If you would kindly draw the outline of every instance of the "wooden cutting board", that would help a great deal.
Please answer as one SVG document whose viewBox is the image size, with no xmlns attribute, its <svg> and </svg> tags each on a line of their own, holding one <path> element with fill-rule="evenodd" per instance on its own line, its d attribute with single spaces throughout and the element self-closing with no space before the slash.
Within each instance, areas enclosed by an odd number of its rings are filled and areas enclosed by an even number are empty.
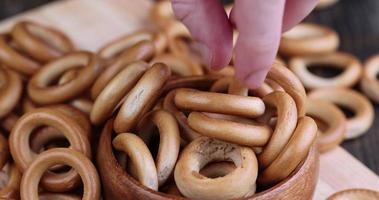
<svg viewBox="0 0 379 200">
<path fill-rule="evenodd" d="M 123 35 L 142 28 L 149 24 L 148 14 L 152 3 L 150 0 L 73 0 L 69 1 L 59 1 L 22 14 L 0 22 L 0 32 L 8 30 L 17 20 L 24 19 L 28 19 L 56 27 L 62 30 L 72 38 L 78 48 L 95 51 L 106 42 Z M 320 174 L 318 183 L 314 197 L 315 200 L 322 200 L 337 191 L 350 188 L 365 188 L 379 190 L 379 177 L 342 148 L 336 148 L 330 152 L 320 155 Z"/>
</svg>

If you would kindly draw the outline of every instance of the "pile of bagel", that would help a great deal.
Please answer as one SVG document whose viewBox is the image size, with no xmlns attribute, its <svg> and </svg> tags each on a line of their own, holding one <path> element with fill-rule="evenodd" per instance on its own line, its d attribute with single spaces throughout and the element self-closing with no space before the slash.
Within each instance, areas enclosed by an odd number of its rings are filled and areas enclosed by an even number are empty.
<svg viewBox="0 0 379 200">
<path fill-rule="evenodd" d="M 283 35 L 278 53 L 287 60 L 289 69 L 298 77 L 306 89 L 308 98 L 307 103 L 307 115 L 314 117 L 318 121 L 320 132 L 318 141 L 321 152 L 327 151 L 338 145 L 345 139 L 353 139 L 365 134 L 372 125 L 375 115 L 373 106 L 369 100 L 379 103 L 379 83 L 376 77 L 379 69 L 379 56 L 370 57 L 363 65 L 355 55 L 344 52 L 338 51 L 339 43 L 339 38 L 337 33 L 333 30 L 325 26 L 309 23 L 301 23 L 288 32 Z M 360 92 L 352 88 L 357 85 L 360 85 Z M 312 67 L 316 69 L 315 73 L 312 72 Z M 331 71 L 338 70 L 337 74 Z M 346 111 L 347 117 L 343 112 Z"/>
<path fill-rule="evenodd" d="M 95 52 L 79 50 L 64 33 L 55 28 L 29 21 L 19 21 L 8 32 L 0 35 L 0 175 L 0 198 L 33 200 L 40 199 L 128 199 L 138 198 L 139 191 L 158 192 L 167 198 L 224 199 L 244 198 L 272 187 L 288 177 L 306 158 L 311 147 L 326 151 L 338 145 L 345 138 L 354 138 L 364 133 L 371 125 L 375 114 L 368 98 L 349 88 L 360 80 L 364 93 L 378 101 L 376 73 L 377 58 L 370 59 L 362 70 L 358 60 L 352 55 L 335 51 L 338 46 L 338 37 L 334 31 L 317 25 L 301 24 L 283 37 L 279 52 L 281 57 L 288 59 L 288 67 L 281 61 L 275 61 L 264 83 L 260 88 L 251 90 L 243 86 L 234 76 L 233 62 L 221 71 L 210 71 L 204 64 L 187 29 L 175 19 L 169 1 L 162 1 L 153 7 L 151 13 L 153 24 L 150 30 L 140 30 L 111 41 Z M 345 71 L 335 78 L 320 78 L 308 72 L 306 67 L 314 63 L 339 65 Z M 352 109 L 356 115 L 348 120 L 336 104 Z M 316 36 L 302 38 L 309 28 L 317 30 Z"/>
</svg>

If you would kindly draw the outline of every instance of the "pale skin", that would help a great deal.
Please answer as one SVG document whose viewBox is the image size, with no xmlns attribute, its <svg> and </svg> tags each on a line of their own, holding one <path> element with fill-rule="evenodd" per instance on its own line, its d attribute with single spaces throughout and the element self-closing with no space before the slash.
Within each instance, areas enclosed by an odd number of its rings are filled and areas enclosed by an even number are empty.
<svg viewBox="0 0 379 200">
<path fill-rule="evenodd" d="M 248 87 L 253 89 L 259 87 L 264 80 L 273 62 L 278 50 L 281 34 L 291 28 L 302 20 L 316 5 L 319 0 L 235 0 L 233 8 L 229 18 L 225 12 L 220 0 L 171 0 L 176 17 L 183 22 L 189 29 L 192 35 L 199 43 L 199 49 L 205 62 L 213 69 L 220 69 L 227 65 L 231 59 L 233 50 L 232 37 L 233 27 L 237 28 L 239 35 L 235 48 L 235 61 L 236 75 L 239 80 Z"/>
</svg>

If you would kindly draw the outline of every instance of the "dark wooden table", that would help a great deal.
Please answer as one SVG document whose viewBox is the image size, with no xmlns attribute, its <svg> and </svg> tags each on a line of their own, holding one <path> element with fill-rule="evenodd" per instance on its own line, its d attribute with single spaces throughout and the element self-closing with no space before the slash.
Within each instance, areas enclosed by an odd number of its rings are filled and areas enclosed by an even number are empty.
<svg viewBox="0 0 379 200">
<path fill-rule="evenodd" d="M 341 1 L 332 7 L 318 11 L 314 11 L 311 15 L 306 18 L 306 21 L 314 22 L 326 25 L 334 28 L 339 33 L 341 40 L 340 50 L 352 53 L 356 55 L 363 61 L 372 55 L 379 53 L 379 0 L 339 0 Z M 367 134 L 357 139 L 345 142 L 341 145 L 379 175 L 379 118 L 377 116 L 373 125 Z M 0 19 L 2 19 L 15 14 L 52 1 L 53 0 L 0 0 Z M 376 114 L 379 116 L 379 106 L 375 106 Z"/>
</svg>

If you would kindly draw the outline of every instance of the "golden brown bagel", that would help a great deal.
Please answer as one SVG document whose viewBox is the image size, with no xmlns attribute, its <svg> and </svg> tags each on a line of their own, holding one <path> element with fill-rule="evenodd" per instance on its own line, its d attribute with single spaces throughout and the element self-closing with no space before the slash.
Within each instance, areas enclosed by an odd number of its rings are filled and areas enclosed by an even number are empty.
<svg viewBox="0 0 379 200">
<path fill-rule="evenodd" d="M 71 149 L 65 148 L 57 148 L 48 150 L 38 155 L 35 159 L 30 165 L 23 175 L 20 188 L 21 198 L 24 199 L 38 200 L 38 188 L 39 182 L 43 175 L 46 170 L 50 167 L 57 164 L 66 164 L 74 168 L 80 176 L 83 183 L 83 200 L 99 200 L 101 196 L 100 182 L 98 174 L 95 167 L 89 158 L 77 151 Z"/>
</svg>

